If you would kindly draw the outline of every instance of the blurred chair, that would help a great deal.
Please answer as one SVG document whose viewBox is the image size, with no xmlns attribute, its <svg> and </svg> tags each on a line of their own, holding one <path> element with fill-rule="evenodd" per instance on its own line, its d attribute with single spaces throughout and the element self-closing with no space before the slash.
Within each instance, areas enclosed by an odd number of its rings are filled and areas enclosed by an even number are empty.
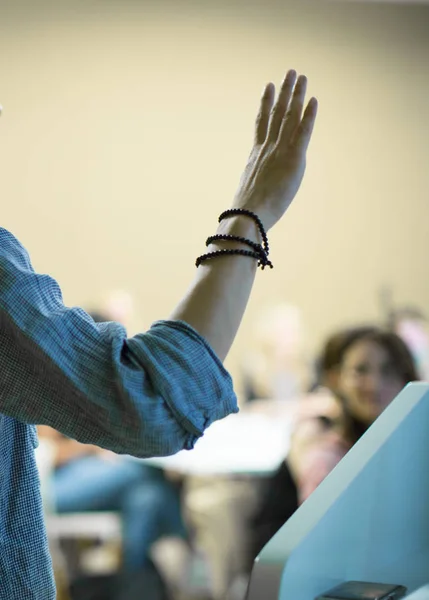
<svg viewBox="0 0 429 600">
<path fill-rule="evenodd" d="M 121 545 L 121 522 L 120 515 L 114 512 L 74 513 L 60 515 L 55 513 L 55 502 L 51 491 L 50 482 L 55 460 L 55 445 L 47 439 L 39 439 L 39 446 L 36 450 L 36 460 L 39 471 L 47 532 L 54 565 L 57 564 L 58 572 L 69 581 L 78 573 L 107 573 L 116 571 L 119 566 Z M 90 546 L 83 549 L 81 544 L 82 540 L 93 542 Z"/>
<path fill-rule="evenodd" d="M 51 490 L 50 482 L 55 462 L 55 444 L 49 440 L 39 438 L 39 446 L 36 450 L 36 460 L 38 465 L 48 538 L 56 576 L 58 591 L 58 600 L 69 600 L 68 595 L 60 596 L 60 588 L 66 590 L 73 579 L 82 574 L 105 575 L 116 572 L 120 566 L 122 538 L 121 514 L 114 512 L 86 512 L 59 514 L 55 512 L 55 503 Z M 152 559 L 167 585 L 174 595 L 185 596 L 187 599 L 209 595 L 209 589 L 206 560 L 197 550 L 185 553 L 183 543 L 176 538 L 163 537 L 154 544 L 151 554 Z"/>
</svg>

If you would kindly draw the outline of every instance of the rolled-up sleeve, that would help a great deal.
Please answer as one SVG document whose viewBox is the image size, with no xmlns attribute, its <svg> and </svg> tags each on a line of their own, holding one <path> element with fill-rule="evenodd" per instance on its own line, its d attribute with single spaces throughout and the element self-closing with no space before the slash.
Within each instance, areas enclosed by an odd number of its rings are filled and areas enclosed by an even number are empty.
<svg viewBox="0 0 429 600">
<path fill-rule="evenodd" d="M 14 236 L 4 229 L 0 229 L 0 412 L 25 423 L 46 424 L 79 441 L 98 445 L 116 452 L 141 457 L 170 455 L 184 449 L 190 449 L 211 423 L 238 410 L 230 376 L 204 339 L 187 324 L 179 321 L 158 321 L 147 332 L 128 338 L 125 329 L 117 323 L 96 323 L 81 308 L 65 308 L 59 286 L 51 277 L 35 273 L 27 253 Z"/>
</svg>

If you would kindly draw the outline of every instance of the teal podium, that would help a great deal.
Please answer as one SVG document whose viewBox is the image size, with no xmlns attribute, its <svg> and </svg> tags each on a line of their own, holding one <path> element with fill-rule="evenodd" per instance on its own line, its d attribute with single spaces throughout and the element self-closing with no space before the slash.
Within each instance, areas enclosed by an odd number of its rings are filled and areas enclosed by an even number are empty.
<svg viewBox="0 0 429 600">
<path fill-rule="evenodd" d="M 255 562 L 247 594 L 247 600 L 311 600 L 321 593 L 344 581 L 355 580 L 403 584 L 412 592 L 429 583 L 429 383 L 412 383 L 404 389 L 333 471 L 265 547 Z"/>
</svg>

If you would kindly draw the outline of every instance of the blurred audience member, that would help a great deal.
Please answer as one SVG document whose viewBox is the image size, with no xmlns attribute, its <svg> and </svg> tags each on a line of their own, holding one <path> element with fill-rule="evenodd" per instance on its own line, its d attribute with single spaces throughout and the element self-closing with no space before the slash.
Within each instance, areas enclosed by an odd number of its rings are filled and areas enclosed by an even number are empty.
<svg viewBox="0 0 429 600">
<path fill-rule="evenodd" d="M 274 399 L 285 400 L 297 397 L 308 385 L 309 368 L 305 356 L 305 341 L 304 330 L 300 311 L 297 307 L 285 304 L 281 304 L 265 310 L 256 322 L 253 332 L 252 350 L 245 357 L 243 367 L 243 393 L 245 401 L 265 399 Z"/>
<path fill-rule="evenodd" d="M 122 517 L 123 527 L 122 545 L 123 549 L 122 561 L 124 571 L 137 571 L 147 566 L 151 547 L 153 543 L 163 536 L 173 536 L 186 537 L 186 531 L 182 521 L 179 495 L 175 485 L 166 480 L 162 471 L 141 464 L 137 461 L 118 456 L 108 451 L 67 438 L 56 431 L 46 426 L 38 426 L 40 438 L 46 437 L 55 443 L 56 449 L 55 469 L 52 476 L 51 486 L 54 505 L 56 513 L 69 513 L 93 511 L 119 511 Z"/>
<path fill-rule="evenodd" d="M 298 507 L 314 490 L 408 382 L 418 379 L 412 356 L 405 344 L 396 334 L 373 327 L 363 327 L 347 330 L 342 334 L 338 334 L 329 340 L 322 355 L 333 358 L 327 362 L 328 368 L 335 377 L 331 380 L 332 390 L 322 389 L 304 400 L 296 424 L 288 456 L 271 479 L 261 504 L 251 521 L 252 542 L 249 548 L 249 572 L 256 557 L 264 546 L 288 519 Z"/>
<path fill-rule="evenodd" d="M 116 289 L 106 293 L 102 305 L 102 313 L 110 318 L 108 320 L 119 322 L 128 330 L 132 328 L 134 317 L 135 319 L 135 304 L 132 295 L 127 291 L 119 289 Z"/>
<path fill-rule="evenodd" d="M 409 381 L 417 381 L 419 378 L 412 355 L 403 340 L 394 333 L 376 328 L 363 327 L 350 330 L 344 339 L 340 349 L 340 359 L 337 391 L 344 397 L 346 411 L 358 437 L 381 413 Z"/>
<path fill-rule="evenodd" d="M 339 368 L 341 360 L 341 352 L 343 341 L 348 335 L 349 330 L 342 329 L 331 335 L 327 340 L 319 356 L 316 361 L 315 368 L 315 380 L 310 388 L 310 392 L 316 390 L 320 387 L 325 387 L 332 390 L 337 389 L 338 385 Z"/>
</svg>

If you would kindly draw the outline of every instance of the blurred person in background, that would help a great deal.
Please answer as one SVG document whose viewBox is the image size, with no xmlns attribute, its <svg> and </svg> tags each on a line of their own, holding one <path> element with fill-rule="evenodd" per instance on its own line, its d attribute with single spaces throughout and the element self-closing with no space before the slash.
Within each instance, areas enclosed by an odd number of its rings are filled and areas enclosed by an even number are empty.
<svg viewBox="0 0 429 600">
<path fill-rule="evenodd" d="M 52 475 L 51 490 L 55 512 L 60 514 L 93 511 L 118 511 L 121 515 L 123 527 L 122 563 L 124 572 L 135 572 L 143 569 L 150 564 L 150 551 L 153 544 L 163 536 L 174 536 L 185 540 L 187 536 L 185 527 L 182 519 L 179 492 L 174 483 L 166 479 L 162 470 L 148 466 L 92 445 L 79 443 L 46 426 L 39 426 L 38 431 L 41 438 L 46 438 L 53 442 L 55 449 L 55 468 Z"/>
<path fill-rule="evenodd" d="M 331 390 L 336 390 L 338 386 L 339 368 L 341 360 L 342 348 L 343 341 L 347 336 L 350 330 L 348 329 L 342 329 L 329 336 L 315 362 L 314 369 L 314 379 L 309 390 L 310 393 L 316 391 L 320 388 L 327 388 Z"/>
<path fill-rule="evenodd" d="M 332 389 L 320 388 L 308 396 L 304 397 L 297 416 L 288 456 L 270 480 L 260 505 L 250 521 L 249 527 L 252 539 L 248 549 L 248 572 L 250 572 L 255 558 L 272 537 L 292 515 L 298 507 L 319 485 L 403 388 L 408 383 L 419 379 L 412 356 L 404 342 L 396 334 L 374 327 L 357 327 L 338 332 L 328 340 L 322 353 L 322 363 L 325 369 L 321 381 L 332 384 Z"/>
<path fill-rule="evenodd" d="M 294 399 L 308 387 L 309 371 L 309 362 L 306 355 L 304 327 L 301 312 L 297 306 L 281 303 L 266 309 L 260 313 L 253 328 L 253 338 L 248 352 L 244 355 L 242 363 L 242 376 L 243 398 L 244 402 L 266 399 L 273 400 L 287 400 Z"/>
<path fill-rule="evenodd" d="M 345 410 L 355 425 L 356 433 L 366 430 L 398 394 L 408 382 L 420 380 L 412 354 L 402 339 L 393 332 L 383 330 L 376 327 L 359 327 L 350 330 L 346 333 L 339 349 L 338 379 L 336 391 L 344 398 Z"/>
<path fill-rule="evenodd" d="M 109 317 L 109 321 L 119 322 L 129 331 L 133 329 L 133 326 L 136 319 L 136 310 L 134 298 L 127 290 L 116 288 L 105 293 L 101 303 L 101 314 Z"/>
</svg>

